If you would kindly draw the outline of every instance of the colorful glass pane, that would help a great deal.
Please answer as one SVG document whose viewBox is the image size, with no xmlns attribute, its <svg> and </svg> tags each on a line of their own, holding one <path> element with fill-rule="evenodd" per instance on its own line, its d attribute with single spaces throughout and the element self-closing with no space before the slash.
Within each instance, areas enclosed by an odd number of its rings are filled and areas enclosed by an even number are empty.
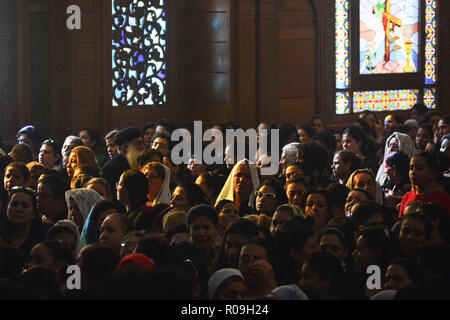
<svg viewBox="0 0 450 320">
<path fill-rule="evenodd" d="M 425 84 L 429 85 L 436 84 L 437 79 L 436 74 L 436 66 L 437 62 L 436 47 L 437 42 L 436 31 L 436 20 L 437 0 L 426 0 L 425 11 Z"/>
<path fill-rule="evenodd" d="M 371 91 L 357 92 L 353 92 L 353 106 L 354 112 L 362 112 L 367 110 L 372 111 L 386 111 L 409 110 L 419 99 L 419 90 L 411 90 L 406 90 Z"/>
<path fill-rule="evenodd" d="M 360 0 L 360 74 L 410 73 L 418 71 L 419 61 L 419 15 L 420 11 L 419 0 Z"/>
<path fill-rule="evenodd" d="M 336 0 L 336 21 L 335 26 L 336 36 L 335 34 L 336 42 L 336 89 L 345 89 L 349 88 L 350 83 L 349 79 L 350 75 L 349 48 L 349 0 Z"/>
<path fill-rule="evenodd" d="M 351 113 L 350 104 L 350 94 L 347 92 L 340 92 L 336 93 L 336 114 L 347 114 Z"/>
<path fill-rule="evenodd" d="M 139 0 L 124 1 L 120 0 L 112 0 L 112 36 L 113 106 L 140 106 L 161 104 L 166 102 L 167 66 L 166 24 L 167 20 L 164 0 L 153 0 L 149 1 Z"/>
<path fill-rule="evenodd" d="M 436 107 L 436 88 L 427 89 L 429 88 L 425 89 L 424 90 L 423 103 L 430 109 L 435 109 Z"/>
</svg>

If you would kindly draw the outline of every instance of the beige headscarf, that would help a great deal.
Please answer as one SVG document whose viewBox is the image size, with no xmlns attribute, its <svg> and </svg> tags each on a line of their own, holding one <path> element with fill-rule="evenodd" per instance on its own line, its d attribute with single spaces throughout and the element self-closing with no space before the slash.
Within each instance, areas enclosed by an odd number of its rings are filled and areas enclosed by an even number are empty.
<svg viewBox="0 0 450 320">
<path fill-rule="evenodd" d="M 226 181 L 216 201 L 215 205 L 217 205 L 220 201 L 225 199 L 227 200 L 234 201 L 234 177 L 238 168 L 242 164 L 248 164 L 250 170 L 253 189 L 250 195 L 248 206 L 253 207 L 254 199 L 255 195 L 254 194 L 258 189 L 260 184 L 257 169 L 254 164 L 250 164 L 247 159 L 244 159 L 235 164 Z"/>
<path fill-rule="evenodd" d="M 364 173 L 371 175 L 375 181 L 376 187 L 376 191 L 375 202 L 381 205 L 383 204 L 383 197 L 380 184 L 375 180 L 375 177 L 372 172 L 366 169 L 358 169 L 353 172 L 348 179 L 346 185 L 350 190 L 354 189 L 353 186 L 353 179 L 357 174 Z"/>
</svg>

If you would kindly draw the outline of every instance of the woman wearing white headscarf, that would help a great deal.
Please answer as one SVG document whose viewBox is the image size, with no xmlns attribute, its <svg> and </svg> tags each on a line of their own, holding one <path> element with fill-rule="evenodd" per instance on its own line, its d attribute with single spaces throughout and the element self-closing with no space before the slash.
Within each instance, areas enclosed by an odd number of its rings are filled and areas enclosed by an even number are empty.
<svg viewBox="0 0 450 320">
<path fill-rule="evenodd" d="M 162 164 L 158 162 L 150 162 L 141 167 L 141 172 L 147 177 L 149 184 L 149 190 L 147 206 L 154 206 L 160 203 L 169 205 L 171 199 L 170 184 L 170 169 Z"/>
<path fill-rule="evenodd" d="M 86 188 L 75 189 L 66 191 L 65 196 L 68 209 L 68 218 L 74 222 L 77 226 L 79 230 L 82 230 L 86 219 L 92 207 L 98 202 L 104 199 L 101 195 L 98 194 L 95 190 Z"/>
<path fill-rule="evenodd" d="M 256 166 L 254 164 L 250 164 L 247 159 L 244 159 L 235 164 L 226 181 L 216 201 L 216 205 L 222 200 L 226 199 L 234 202 L 239 211 L 240 216 L 254 213 L 254 203 L 255 193 L 258 189 L 260 183 Z"/>
<path fill-rule="evenodd" d="M 385 184 L 387 178 L 385 161 L 387 156 L 392 152 L 397 151 L 402 151 L 410 158 L 416 154 L 417 152 L 415 145 L 411 138 L 408 134 L 398 133 L 400 132 L 394 132 L 386 141 L 384 154 L 383 161 L 379 168 L 377 173 L 376 180 L 381 187 Z"/>
</svg>

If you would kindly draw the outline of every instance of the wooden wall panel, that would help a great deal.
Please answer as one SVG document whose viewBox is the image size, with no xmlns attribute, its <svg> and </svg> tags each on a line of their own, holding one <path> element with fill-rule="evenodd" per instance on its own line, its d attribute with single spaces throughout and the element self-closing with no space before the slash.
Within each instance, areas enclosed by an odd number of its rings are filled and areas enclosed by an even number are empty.
<svg viewBox="0 0 450 320">
<path fill-rule="evenodd" d="M 280 104 L 279 111 L 283 116 L 284 121 L 295 125 L 301 123 L 305 121 L 305 119 L 310 119 L 314 114 L 315 98 L 293 98 L 291 99 L 280 99 Z M 303 112 L 299 112 L 300 109 Z"/>
<path fill-rule="evenodd" d="M 280 55 L 279 56 L 279 65 L 280 69 L 299 69 L 310 68 L 314 67 L 316 62 L 315 55 L 315 39 L 308 40 L 300 39 L 296 39 L 294 40 L 281 40 L 278 42 Z"/>
<path fill-rule="evenodd" d="M 236 36 L 237 47 L 236 54 L 237 66 L 236 64 L 237 80 L 237 85 L 236 89 L 237 101 L 235 108 L 235 119 L 244 127 L 253 126 L 255 121 L 257 112 L 256 105 L 256 69 L 255 60 L 256 56 L 255 21 L 254 1 L 248 0 L 238 1 L 238 8 L 237 12 L 238 18 Z"/>
<path fill-rule="evenodd" d="M 309 0 L 285 0 L 279 2 L 277 17 L 278 24 L 277 35 L 278 57 L 279 70 L 278 68 L 279 104 L 279 122 L 287 122 L 295 124 L 307 122 L 315 114 L 317 85 L 316 83 L 317 63 L 316 41 L 317 35 L 314 20 L 314 12 Z"/>
<path fill-rule="evenodd" d="M 177 1 L 176 16 L 176 36 L 178 40 L 176 54 L 176 92 L 178 100 L 176 111 L 172 112 L 170 117 L 179 123 L 184 123 L 202 119 L 205 128 L 210 126 L 219 121 L 223 121 L 223 117 L 227 115 L 232 107 L 232 83 L 230 33 L 231 8 L 230 1 L 220 0 L 210 1 L 202 0 L 186 1 Z"/>
</svg>

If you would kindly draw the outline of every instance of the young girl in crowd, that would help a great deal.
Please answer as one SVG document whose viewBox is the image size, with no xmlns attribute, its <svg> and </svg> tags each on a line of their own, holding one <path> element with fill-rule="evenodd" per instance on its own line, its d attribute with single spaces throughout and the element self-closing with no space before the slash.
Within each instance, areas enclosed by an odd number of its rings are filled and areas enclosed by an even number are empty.
<svg viewBox="0 0 450 320">
<path fill-rule="evenodd" d="M 450 197 L 443 189 L 441 182 L 442 177 L 436 157 L 427 152 L 422 152 L 412 158 L 410 164 L 409 176 L 412 185 L 412 189 L 410 192 L 406 193 L 402 200 L 398 218 L 403 218 L 405 208 L 408 203 L 419 200 L 434 203 L 442 206 L 450 215 Z"/>
</svg>

